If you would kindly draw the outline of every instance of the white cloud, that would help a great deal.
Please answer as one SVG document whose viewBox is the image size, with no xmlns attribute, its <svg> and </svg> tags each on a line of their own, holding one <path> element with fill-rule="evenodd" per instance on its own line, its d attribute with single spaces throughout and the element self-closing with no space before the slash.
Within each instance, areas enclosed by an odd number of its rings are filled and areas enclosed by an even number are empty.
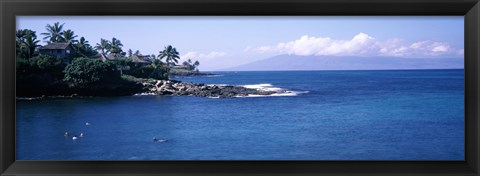
<svg viewBox="0 0 480 176">
<path fill-rule="evenodd" d="M 448 51 L 449 46 L 447 45 L 439 45 L 441 46 L 436 46 L 431 50 L 434 52 L 444 52 Z"/>
<path fill-rule="evenodd" d="M 261 53 L 270 52 L 305 56 L 310 55 L 333 55 L 346 56 L 350 55 L 361 56 L 427 56 L 450 55 L 463 55 L 462 51 L 452 48 L 448 43 L 429 41 L 419 41 L 409 44 L 404 41 L 404 40 L 396 38 L 384 41 L 380 41 L 369 35 L 364 33 L 359 33 L 349 40 L 340 40 L 327 37 L 316 37 L 305 35 L 296 40 L 292 41 L 279 43 L 275 45 L 254 47 L 249 46 L 245 48 L 244 52 L 253 51 Z"/>
<path fill-rule="evenodd" d="M 221 65 L 224 64 L 226 60 L 221 59 L 217 59 L 221 57 L 227 56 L 227 53 L 223 52 L 214 51 L 208 52 L 203 52 L 205 53 L 193 51 L 190 51 L 180 56 L 179 64 L 190 59 L 194 62 L 194 61 L 198 61 L 201 63 L 199 67 L 200 70 L 213 70 L 220 67 L 224 67 Z"/>
<path fill-rule="evenodd" d="M 187 59 L 196 58 L 197 54 L 196 52 L 190 51 L 191 52 L 187 52 L 186 54 L 180 56 L 180 59 Z"/>
</svg>

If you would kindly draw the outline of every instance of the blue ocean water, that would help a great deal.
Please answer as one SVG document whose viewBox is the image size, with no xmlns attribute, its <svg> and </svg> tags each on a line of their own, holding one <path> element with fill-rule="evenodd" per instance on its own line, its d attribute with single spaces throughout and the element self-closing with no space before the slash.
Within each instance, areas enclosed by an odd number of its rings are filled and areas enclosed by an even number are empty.
<svg viewBox="0 0 480 176">
<path fill-rule="evenodd" d="M 181 97 L 163 96 L 133 96 L 102 98 L 47 99 L 39 100 L 17 100 L 16 138 L 17 150 L 16 156 L 18 160 L 464 160 L 464 69 L 457 70 L 404 70 L 382 71 L 279 71 L 257 72 L 217 72 L 222 76 L 204 77 L 178 78 L 183 81 L 198 82 L 214 84 L 257 85 L 268 85 L 300 93 L 295 96 L 232 98 Z M 72 140 L 72 135 L 84 134 L 83 138 Z M 165 142 L 153 142 L 153 137 L 168 140 Z M 66 130 L 71 136 L 64 137 Z"/>
</svg>

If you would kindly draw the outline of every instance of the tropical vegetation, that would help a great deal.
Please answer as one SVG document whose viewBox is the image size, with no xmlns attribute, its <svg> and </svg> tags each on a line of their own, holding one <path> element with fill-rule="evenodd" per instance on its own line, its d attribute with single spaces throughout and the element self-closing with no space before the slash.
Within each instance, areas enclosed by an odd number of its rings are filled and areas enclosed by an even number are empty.
<svg viewBox="0 0 480 176">
<path fill-rule="evenodd" d="M 158 57 L 161 59 L 165 58 L 167 65 L 172 66 L 178 63 L 179 56 L 179 52 L 175 48 L 170 45 L 167 46 L 163 49 L 165 50 L 160 51 Z"/>
<path fill-rule="evenodd" d="M 175 47 L 168 45 L 158 52 L 159 54 L 142 55 L 139 50 L 128 49 L 126 53 L 123 50 L 123 45 L 120 39 L 114 37 L 110 40 L 102 39 L 92 47 L 85 37 L 80 37 L 71 29 L 64 30 L 64 23 L 55 22 L 57 23 L 45 25 L 46 32 L 42 33 L 44 42 L 51 44 L 60 43 L 68 43 L 73 49 L 69 56 L 68 63 L 54 55 L 44 55 L 40 53 L 40 40 L 38 40 L 36 32 L 29 29 L 20 29 L 16 31 L 16 42 L 17 96 L 53 95 L 79 93 L 91 94 L 94 87 L 96 92 L 109 91 L 113 88 L 125 91 L 135 91 L 139 87 L 135 87 L 139 80 L 146 79 L 166 80 L 169 79 L 169 74 L 180 60 L 180 54 Z M 198 71 L 199 62 L 190 59 L 181 64 L 190 71 Z M 102 59 L 109 55 L 114 55 L 115 59 Z M 139 57 L 146 58 L 144 61 L 138 62 Z M 135 57 L 138 61 L 133 61 Z"/>
<path fill-rule="evenodd" d="M 183 62 L 182 65 L 186 67 L 187 69 L 191 71 L 195 71 L 198 72 L 198 67 L 200 64 L 200 62 L 198 60 L 192 63 L 192 61 L 193 60 L 189 59 L 188 60 Z"/>
</svg>

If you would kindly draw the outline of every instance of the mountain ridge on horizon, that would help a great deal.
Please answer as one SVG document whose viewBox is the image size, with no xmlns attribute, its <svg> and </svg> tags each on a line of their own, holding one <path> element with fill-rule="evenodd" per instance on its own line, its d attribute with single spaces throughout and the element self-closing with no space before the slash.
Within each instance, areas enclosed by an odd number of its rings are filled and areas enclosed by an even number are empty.
<svg viewBox="0 0 480 176">
<path fill-rule="evenodd" d="M 237 66 L 223 69 L 215 70 L 218 71 L 274 71 L 317 70 L 387 70 L 410 69 L 464 69 L 464 59 L 459 57 L 443 58 L 408 58 L 398 57 L 376 56 L 369 57 L 355 56 L 303 56 L 283 54 Z"/>
</svg>

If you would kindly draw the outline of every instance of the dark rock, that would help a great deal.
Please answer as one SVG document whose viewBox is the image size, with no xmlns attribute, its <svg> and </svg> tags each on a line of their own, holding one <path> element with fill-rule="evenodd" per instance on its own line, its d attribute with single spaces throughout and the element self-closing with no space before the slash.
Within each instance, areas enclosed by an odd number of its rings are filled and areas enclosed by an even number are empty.
<svg viewBox="0 0 480 176">
<path fill-rule="evenodd" d="M 280 92 L 260 90 L 247 88 L 239 86 L 228 85 L 224 86 L 214 85 L 206 85 L 202 83 L 200 84 L 171 80 L 169 81 L 158 82 L 154 85 L 150 84 L 142 84 L 148 89 L 147 93 L 154 93 L 160 95 L 190 96 L 213 97 L 227 98 L 232 97 L 254 95 L 269 95 Z"/>
</svg>

